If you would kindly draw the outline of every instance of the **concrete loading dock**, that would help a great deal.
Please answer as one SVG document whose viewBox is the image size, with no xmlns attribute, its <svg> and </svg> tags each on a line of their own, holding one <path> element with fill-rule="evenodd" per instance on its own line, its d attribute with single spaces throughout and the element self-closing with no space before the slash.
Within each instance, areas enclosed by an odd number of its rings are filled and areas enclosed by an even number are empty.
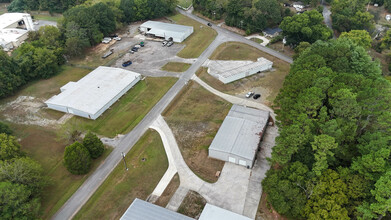
<svg viewBox="0 0 391 220">
<path fill-rule="evenodd" d="M 192 34 L 194 30 L 192 26 L 188 26 L 173 24 L 160 22 L 152 21 L 148 21 L 142 24 L 141 23 L 139 30 L 143 33 L 147 35 L 151 35 L 157 37 L 163 38 L 166 40 L 170 40 L 168 39 L 172 38 L 174 42 L 180 43 L 184 41 L 186 38 Z"/>
<path fill-rule="evenodd" d="M 209 157 L 210 157 L 237 164 L 250 168 L 252 167 L 255 161 L 257 152 L 267 124 L 270 116 L 269 112 L 238 105 L 233 105 L 230 111 L 224 120 L 209 148 Z"/>
<path fill-rule="evenodd" d="M 100 66 L 77 82 L 69 82 L 60 89 L 61 93 L 54 96 L 44 103 L 47 104 L 48 108 L 67 113 L 95 120 L 141 79 L 141 75 L 137 73 L 117 68 L 115 68 Z"/>
</svg>

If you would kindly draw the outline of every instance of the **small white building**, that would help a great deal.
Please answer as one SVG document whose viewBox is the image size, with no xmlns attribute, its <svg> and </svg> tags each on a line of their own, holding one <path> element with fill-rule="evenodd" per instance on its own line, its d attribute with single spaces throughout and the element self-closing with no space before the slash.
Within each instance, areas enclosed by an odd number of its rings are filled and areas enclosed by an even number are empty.
<svg viewBox="0 0 391 220">
<path fill-rule="evenodd" d="M 84 77 L 77 82 L 69 82 L 60 89 L 61 93 L 52 97 L 44 103 L 49 107 L 48 108 L 67 113 L 95 120 L 141 79 L 141 75 L 137 73 L 123 69 L 100 66 Z"/>
<path fill-rule="evenodd" d="M 167 40 L 170 38 L 172 38 L 174 42 L 178 42 L 178 43 L 182 42 L 189 36 L 193 33 L 194 29 L 192 26 L 188 26 L 173 24 L 160 22 L 152 21 L 148 21 L 142 24 L 141 24 L 139 29 L 142 33 L 153 36 L 163 38 Z"/>
<path fill-rule="evenodd" d="M 247 62 L 243 61 L 209 61 L 209 65 L 208 72 L 210 74 L 225 84 L 259 73 L 265 71 L 272 69 L 273 62 L 270 61 L 262 57 L 259 57 L 256 62 L 248 61 Z"/>
<path fill-rule="evenodd" d="M 32 19 L 30 15 L 26 13 L 6 13 L 0 16 L 0 46 L 5 50 L 9 50 L 19 46 L 21 44 L 27 39 L 29 31 L 34 31 L 34 25 Z"/>
<path fill-rule="evenodd" d="M 301 2 L 295 2 L 294 1 L 293 6 L 296 10 L 296 11 L 300 11 L 305 8 L 304 4 Z"/>
<path fill-rule="evenodd" d="M 219 129 L 209 148 L 209 157 L 241 165 L 251 169 L 255 161 L 257 152 L 267 124 L 270 116 L 269 112 L 238 105 L 233 105 L 232 107 Z"/>
<path fill-rule="evenodd" d="M 391 20 L 391 15 L 387 14 L 385 17 L 386 20 L 389 21 Z"/>
</svg>

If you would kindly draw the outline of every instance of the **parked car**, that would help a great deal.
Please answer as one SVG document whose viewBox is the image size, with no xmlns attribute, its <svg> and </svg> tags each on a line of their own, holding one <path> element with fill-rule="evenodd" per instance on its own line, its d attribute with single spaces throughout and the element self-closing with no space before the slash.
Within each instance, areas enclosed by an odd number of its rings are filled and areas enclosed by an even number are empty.
<svg viewBox="0 0 391 220">
<path fill-rule="evenodd" d="M 110 37 L 106 37 L 102 40 L 102 44 L 103 43 L 107 44 L 111 42 L 112 39 Z"/>
<path fill-rule="evenodd" d="M 174 42 L 173 41 L 169 41 L 167 44 L 167 48 L 168 47 L 172 46 Z"/>
<path fill-rule="evenodd" d="M 211 27 L 212 27 L 212 24 L 208 22 L 207 25 Z"/>
<path fill-rule="evenodd" d="M 133 47 L 131 50 L 135 52 L 137 52 L 139 48 L 137 47 Z"/>
<path fill-rule="evenodd" d="M 129 60 L 125 62 L 121 65 L 124 67 L 126 67 L 132 64 L 132 61 Z"/>
<path fill-rule="evenodd" d="M 254 95 L 254 92 L 251 91 L 249 92 L 244 96 L 247 98 L 249 98 Z"/>
<path fill-rule="evenodd" d="M 162 45 L 163 47 L 167 45 L 168 41 L 164 40 L 166 41 L 163 41 Z"/>
<path fill-rule="evenodd" d="M 113 39 L 117 41 L 121 41 L 122 38 L 118 37 L 114 37 Z"/>
<path fill-rule="evenodd" d="M 261 97 L 261 95 L 259 94 L 255 94 L 253 97 L 253 99 L 257 99 Z"/>
</svg>

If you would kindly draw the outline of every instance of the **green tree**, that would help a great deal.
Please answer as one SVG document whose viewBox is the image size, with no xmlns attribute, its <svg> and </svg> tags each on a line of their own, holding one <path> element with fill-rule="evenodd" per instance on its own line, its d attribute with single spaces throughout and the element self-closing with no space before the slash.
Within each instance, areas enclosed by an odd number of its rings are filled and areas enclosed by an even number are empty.
<svg viewBox="0 0 391 220">
<path fill-rule="evenodd" d="M 342 35 L 341 33 L 340 38 L 347 38 L 351 40 L 358 45 L 364 47 L 365 49 L 369 49 L 371 47 L 372 39 L 367 30 L 352 30 L 348 32 L 342 32 Z"/>
<path fill-rule="evenodd" d="M 303 13 L 295 15 L 292 17 L 285 17 L 283 21 L 281 22 L 280 27 L 283 31 L 284 35 L 286 36 L 287 44 L 292 45 L 295 47 L 301 42 L 305 41 L 306 42 L 312 43 L 318 40 L 326 40 L 332 37 L 332 32 L 323 22 L 323 17 L 320 13 L 315 10 L 311 10 Z"/>
<path fill-rule="evenodd" d="M 349 219 L 347 210 L 344 206 L 348 203 L 347 186 L 344 182 L 340 177 L 338 173 L 332 170 L 326 170 L 323 174 L 319 179 L 313 189 L 313 192 L 304 209 L 305 216 L 309 219 L 317 220 L 322 219 Z"/>
<path fill-rule="evenodd" d="M 0 218 L 5 220 L 12 219 L 36 219 L 39 213 L 40 203 L 38 199 L 32 197 L 32 194 L 26 186 L 18 184 L 13 184 L 9 182 L 0 182 Z"/>
<path fill-rule="evenodd" d="M 302 53 L 308 48 L 310 48 L 311 44 L 307 42 L 303 41 L 304 42 L 300 42 L 298 46 L 294 49 L 295 53 L 294 57 L 293 58 L 295 59 L 301 55 L 301 53 Z"/>
<path fill-rule="evenodd" d="M 328 161 L 331 159 L 329 158 L 334 156 L 333 150 L 337 148 L 338 144 L 336 143 L 334 138 L 327 135 L 320 135 L 314 137 L 314 142 L 311 143 L 313 151 L 314 151 L 315 163 L 312 169 L 314 173 L 318 176 L 320 176 L 324 170 L 328 169 Z"/>
<path fill-rule="evenodd" d="M 364 29 L 368 31 L 372 30 L 374 26 L 373 24 L 374 22 L 373 18 L 374 16 L 368 12 L 365 12 L 366 1 L 361 0 L 334 0 L 332 3 L 331 12 L 332 12 L 331 16 L 333 21 L 333 28 L 340 32 L 348 32 L 351 30 L 362 30 Z"/>
<path fill-rule="evenodd" d="M 8 125 L 0 121 L 0 133 L 4 133 L 8 135 L 11 135 L 12 134 L 12 130 L 10 129 Z"/>
<path fill-rule="evenodd" d="M 104 146 L 100 139 L 94 134 L 93 133 L 89 131 L 86 135 L 83 140 L 83 145 L 86 147 L 90 154 L 92 159 L 95 159 L 99 157 L 103 154 L 104 150 Z"/>
<path fill-rule="evenodd" d="M 68 23 L 67 24 L 65 32 L 66 40 L 65 44 L 66 52 L 66 53 L 71 56 L 80 56 L 85 48 L 89 47 L 90 43 L 87 36 L 87 31 L 84 29 L 80 28 L 80 26 L 74 22 L 72 21 Z"/>
<path fill-rule="evenodd" d="M 47 183 L 47 182 L 43 175 L 43 170 L 40 164 L 30 158 L 24 157 L 19 158 L 15 158 L 11 160 L 7 161 L 0 161 L 0 182 L 11 182 L 17 184 L 21 184 L 27 186 L 33 195 L 38 196 L 41 192 L 43 188 Z"/>
<path fill-rule="evenodd" d="M 91 157 L 88 150 L 81 144 L 79 142 L 75 142 L 65 148 L 64 157 L 64 164 L 68 171 L 74 174 L 80 175 L 85 174 L 90 170 L 91 164 Z"/>
<path fill-rule="evenodd" d="M 0 160 L 8 160 L 14 158 L 19 157 L 23 155 L 20 151 L 20 145 L 17 141 L 14 136 L 6 135 L 8 134 L 1 133 L 0 136 Z"/>
</svg>

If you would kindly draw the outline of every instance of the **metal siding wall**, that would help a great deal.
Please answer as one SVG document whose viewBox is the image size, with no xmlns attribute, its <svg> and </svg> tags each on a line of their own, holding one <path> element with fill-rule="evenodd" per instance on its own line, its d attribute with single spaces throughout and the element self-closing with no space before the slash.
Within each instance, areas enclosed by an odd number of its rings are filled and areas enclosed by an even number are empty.
<svg viewBox="0 0 391 220">
<path fill-rule="evenodd" d="M 224 161 L 228 161 L 228 153 L 217 151 L 209 149 L 209 157 L 210 157 Z"/>
<path fill-rule="evenodd" d="M 52 104 L 47 104 L 48 108 L 59 111 L 63 112 L 68 113 L 67 110 L 67 108 L 66 107 Z"/>
</svg>

